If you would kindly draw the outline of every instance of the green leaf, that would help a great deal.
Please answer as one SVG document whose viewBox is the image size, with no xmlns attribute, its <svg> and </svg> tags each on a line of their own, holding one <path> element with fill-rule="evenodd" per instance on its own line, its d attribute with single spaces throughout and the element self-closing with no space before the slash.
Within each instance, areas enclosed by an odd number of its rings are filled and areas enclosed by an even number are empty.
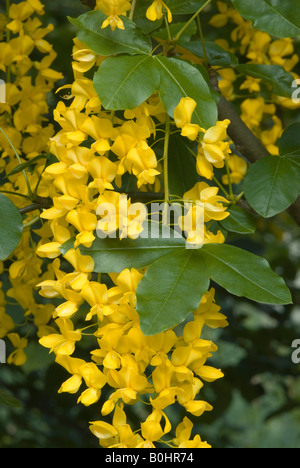
<svg viewBox="0 0 300 468">
<path fill-rule="evenodd" d="M 39 155 L 24 163 L 17 166 L 14 170 L 10 172 L 7 176 L 8 177 L 12 176 L 21 172 L 29 167 L 30 167 L 38 161 L 42 159 L 50 159 L 50 156 L 52 155 Z"/>
<path fill-rule="evenodd" d="M 204 294 L 209 288 L 210 280 L 205 262 L 200 257 L 196 255 L 194 250 L 188 250 L 184 250 L 164 256 L 152 264 L 146 272 L 137 289 L 137 309 L 140 319 L 141 329 L 145 335 L 155 335 L 171 328 L 183 322 L 189 313 L 195 311 L 198 307 Z"/>
<path fill-rule="evenodd" d="M 300 35 L 300 15 L 299 0 L 232 0 L 233 5 L 236 8 L 243 18 L 252 21 L 254 26 L 259 29 L 277 37 L 285 38 L 290 37 L 295 37 Z"/>
<path fill-rule="evenodd" d="M 184 194 L 192 188 L 200 179 L 195 169 L 196 165 L 196 161 L 181 136 L 175 134 L 170 136 L 169 151 L 169 190 L 171 195 L 176 195 L 182 198 Z"/>
<path fill-rule="evenodd" d="M 237 206 L 232 206 L 228 211 L 230 212 L 230 216 L 227 218 L 219 222 L 223 228 L 230 232 L 242 234 L 248 234 L 256 232 L 256 221 L 254 217 L 242 209 Z"/>
<path fill-rule="evenodd" d="M 21 403 L 7 392 L 0 389 L 0 405 L 2 405 L 13 408 L 19 408 L 21 407 Z"/>
<path fill-rule="evenodd" d="M 8 258 L 18 245 L 20 241 L 22 235 L 23 229 L 23 223 L 22 218 L 19 211 L 10 199 L 4 195 L 0 193 L 0 227 L 1 225 L 0 234 L 0 260 L 2 261 Z"/>
<path fill-rule="evenodd" d="M 300 123 L 298 122 L 293 124 L 286 128 L 281 137 L 279 144 L 279 151 L 282 156 L 295 154 L 296 155 L 300 155 Z"/>
<path fill-rule="evenodd" d="M 205 41 L 205 47 L 209 61 L 210 65 L 219 66 L 234 66 L 234 67 L 238 65 L 238 60 L 236 56 L 222 48 L 222 47 L 211 41 Z M 186 42 L 182 39 L 179 42 L 179 47 L 186 49 L 196 56 L 205 59 L 205 54 L 201 40 Z"/>
<path fill-rule="evenodd" d="M 87 45 L 93 51 L 102 56 L 109 56 L 124 53 L 131 55 L 142 54 L 150 54 L 152 50 L 151 41 L 149 37 L 144 34 L 142 30 L 138 28 L 131 20 L 126 17 L 121 17 L 125 27 L 125 30 L 117 29 L 113 32 L 110 27 L 102 29 L 101 26 L 103 22 L 107 19 L 106 15 L 100 11 L 91 11 L 76 18 L 68 18 L 70 22 L 79 28 L 78 39 Z"/>
<path fill-rule="evenodd" d="M 189 97 L 195 100 L 197 105 L 193 115 L 193 123 L 197 124 L 207 129 L 214 125 L 218 118 L 218 112 L 217 105 L 212 95 L 206 80 L 200 70 L 186 62 L 182 60 L 160 56 L 155 56 L 157 67 L 160 71 L 160 83 L 159 90 L 162 101 L 169 115 L 173 118 L 175 109 L 182 97 Z"/>
<path fill-rule="evenodd" d="M 244 297 L 260 303 L 273 304 L 291 304 L 292 300 L 290 292 L 283 279 L 274 272 L 267 261 L 263 258 L 241 249 L 230 245 L 222 244 L 207 244 L 197 253 L 204 258 L 209 269 L 212 280 L 224 288 L 229 292 L 239 297 Z"/>
<path fill-rule="evenodd" d="M 160 77 L 158 69 L 152 56 L 146 55 L 137 55 L 130 57 L 126 56 L 110 57 L 103 62 L 94 76 L 94 87 L 104 107 L 109 110 L 118 110 L 133 109 L 141 104 L 157 91 L 159 87 Z"/>
<path fill-rule="evenodd" d="M 185 249 L 186 241 L 182 236 L 175 238 L 174 232 L 168 228 L 163 228 L 149 223 L 148 237 L 134 240 L 127 238 L 121 240 L 118 238 L 114 239 L 110 238 L 103 239 L 97 238 L 89 249 L 81 245 L 80 250 L 83 255 L 89 255 L 94 259 L 95 265 L 95 272 L 100 273 L 119 273 L 127 268 L 142 268 L 148 266 L 159 258 L 170 253 Z M 64 254 L 74 246 L 74 241 L 70 240 L 59 249 Z M 155 232 L 157 238 L 153 238 Z M 150 235 L 151 231 L 152 237 Z"/>
<path fill-rule="evenodd" d="M 190 97 L 198 103 L 193 116 L 193 122 L 203 127 L 208 128 L 215 125 L 218 115 L 217 106 L 206 80 L 199 69 L 182 60 L 157 56 L 153 57 L 148 55 L 137 55 L 130 57 L 126 56 L 110 57 L 103 62 L 94 77 L 94 86 L 104 107 L 109 110 L 123 110 L 136 108 L 157 91 L 159 92 L 163 103 L 169 115 L 173 118 L 175 108 L 183 97 Z"/>
<path fill-rule="evenodd" d="M 266 218 L 274 216 L 286 210 L 298 198 L 300 191 L 300 172 L 297 166 L 297 161 L 290 158 L 274 156 L 269 156 L 258 161 L 250 167 L 244 180 L 244 186 L 245 196 L 248 202 L 257 213 Z"/>
<path fill-rule="evenodd" d="M 293 75 L 285 70 L 282 66 L 278 65 L 271 65 L 249 64 L 242 64 L 237 67 L 237 70 L 245 74 L 255 78 L 260 79 L 268 83 L 272 87 L 273 93 L 279 96 L 291 97 L 292 84 L 294 80 Z"/>
</svg>

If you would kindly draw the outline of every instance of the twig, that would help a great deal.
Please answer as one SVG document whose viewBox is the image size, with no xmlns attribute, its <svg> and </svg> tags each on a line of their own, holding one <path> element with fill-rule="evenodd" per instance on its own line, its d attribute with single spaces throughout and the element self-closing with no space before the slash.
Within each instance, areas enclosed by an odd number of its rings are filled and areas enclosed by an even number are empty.
<svg viewBox="0 0 300 468">
<path fill-rule="evenodd" d="M 47 208 L 48 208 L 52 205 L 52 201 L 50 198 L 46 198 L 38 197 L 37 200 L 37 202 L 26 207 L 20 209 L 19 211 L 21 215 L 33 212 L 33 211 L 40 210 Z"/>
</svg>

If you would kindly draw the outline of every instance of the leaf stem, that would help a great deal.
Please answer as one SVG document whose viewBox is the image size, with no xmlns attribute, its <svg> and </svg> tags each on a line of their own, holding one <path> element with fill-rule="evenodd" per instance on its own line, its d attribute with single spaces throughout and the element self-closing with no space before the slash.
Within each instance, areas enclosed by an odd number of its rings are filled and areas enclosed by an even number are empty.
<svg viewBox="0 0 300 468">
<path fill-rule="evenodd" d="M 22 197 L 28 200 L 31 200 L 29 196 L 16 192 L 6 191 L 4 190 L 0 190 L 0 193 L 7 194 L 9 195 Z"/>
<path fill-rule="evenodd" d="M 131 10 L 129 16 L 129 18 L 132 22 L 134 14 L 137 1 L 138 0 L 134 0 L 132 1 Z"/>
<path fill-rule="evenodd" d="M 203 31 L 200 16 L 200 14 L 198 14 L 197 19 L 197 23 L 200 37 L 203 49 L 205 61 L 208 66 L 209 60 L 205 43 Z"/>
<path fill-rule="evenodd" d="M 226 198 L 230 199 L 230 195 L 229 194 L 224 187 L 214 175 L 213 180 L 221 190 L 226 197 Z"/>
<path fill-rule="evenodd" d="M 189 26 L 197 17 L 202 11 L 211 1 L 212 0 L 207 0 L 204 5 L 201 6 L 198 10 L 190 19 L 178 33 L 175 38 L 176 41 L 178 41 L 182 35 Z"/>
<path fill-rule="evenodd" d="M 229 162 L 225 160 L 226 171 L 227 173 L 229 189 L 230 199 L 232 202 L 234 199 L 234 195 L 232 186 L 232 182 L 231 178 L 230 169 L 228 163 Z"/>
<path fill-rule="evenodd" d="M 168 20 L 167 15 L 165 12 L 164 17 L 165 23 L 168 36 L 168 39 L 171 40 L 172 40 L 171 32 L 170 29 Z"/>
<path fill-rule="evenodd" d="M 24 229 L 29 227 L 33 225 L 40 220 L 40 216 L 36 217 L 27 223 L 24 223 L 23 226 Z"/>
<path fill-rule="evenodd" d="M 0 126 L 0 131 L 4 136 L 10 145 L 13 150 L 18 161 L 21 166 L 22 162 L 22 161 L 16 149 L 8 136 L 2 128 Z M 29 197 L 33 200 L 34 196 L 30 186 L 28 178 L 25 170 L 22 171 L 26 182 Z"/>
</svg>

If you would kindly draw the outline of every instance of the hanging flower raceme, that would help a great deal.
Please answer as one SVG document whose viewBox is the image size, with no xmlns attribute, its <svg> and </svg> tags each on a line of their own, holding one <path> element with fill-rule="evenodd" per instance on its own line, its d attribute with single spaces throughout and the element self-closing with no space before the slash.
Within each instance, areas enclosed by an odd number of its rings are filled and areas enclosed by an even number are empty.
<svg viewBox="0 0 300 468">
<path fill-rule="evenodd" d="M 52 46 L 45 38 L 53 29 L 53 25 L 43 25 L 44 5 L 38 0 L 27 0 L 16 3 L 6 2 L 6 15 L 1 14 L 0 55 L 0 74 L 6 84 L 5 101 L 0 103 L 0 164 L 1 178 L 4 182 L 1 188 L 20 210 L 29 204 L 31 198 L 48 196 L 41 182 L 41 177 L 49 151 L 49 140 L 54 134 L 54 126 L 46 117 L 49 113 L 48 95 L 63 76 L 51 67 L 57 55 Z M 41 258 L 36 255 L 37 236 L 28 230 L 38 221 L 38 211 L 33 211 L 23 216 L 24 230 L 20 244 L 5 262 L 6 271 L 2 272 L 5 278 L 5 291 L 1 292 L 0 332 L 3 338 L 8 337 L 10 345 L 14 348 L 8 359 L 9 363 L 19 366 L 24 364 L 27 358 L 26 349 L 29 342 L 28 331 L 34 324 L 38 337 L 54 329 L 49 325 L 55 306 L 44 303 L 39 304 L 36 300 L 36 285 L 44 279 L 52 275 L 51 267 L 43 269 Z M 8 300 L 24 311 L 23 327 L 13 321 L 5 311 Z M 28 164 L 32 161 L 31 167 L 23 172 L 17 168 L 24 163 Z"/>
<path fill-rule="evenodd" d="M 50 149 L 59 161 L 48 166 L 43 175 L 42 184 L 50 187 L 48 194 L 53 200 L 53 206 L 43 211 L 42 218 L 47 221 L 48 232 L 42 237 L 37 250 L 38 256 L 52 260 L 53 275 L 39 283 L 41 296 L 61 302 L 53 309 L 54 329 L 45 330 L 45 335 L 40 337 L 40 344 L 56 355 L 56 363 L 64 368 L 68 374 L 59 391 L 78 395 L 78 403 L 87 406 L 98 404 L 97 417 L 90 427 L 102 447 L 121 447 L 148 448 L 162 442 L 173 429 L 167 415 L 167 408 L 178 403 L 189 414 L 197 416 L 212 410 L 212 406 L 198 396 L 205 382 L 223 377 L 221 371 L 205 364 L 217 348 L 213 343 L 201 338 L 207 315 L 207 324 L 225 326 L 226 318 L 219 314 L 212 295 L 204 298 L 201 311 L 195 311 L 194 320 L 185 326 L 183 335 L 179 336 L 171 329 L 154 336 L 143 335 L 137 310 L 137 288 L 146 271 L 133 268 L 117 273 L 111 272 L 107 277 L 94 273 L 95 263 L 89 251 L 98 237 L 128 238 L 135 241 L 143 231 L 148 214 L 145 204 L 132 201 L 126 193 L 122 193 L 123 182 L 129 175 L 143 194 L 160 188 L 161 169 L 152 143 L 156 139 L 157 129 L 167 121 L 166 112 L 157 93 L 136 109 L 125 110 L 123 114 L 104 110 L 93 88 L 93 82 L 84 76 L 100 59 L 75 40 L 73 65 L 75 82 L 65 87 L 71 90 L 67 104 L 59 102 L 53 116 L 61 129 L 51 140 Z M 226 200 L 218 195 L 218 190 L 203 184 L 184 195 L 195 204 L 199 201 L 204 205 L 204 222 L 227 217 Z M 126 408 L 134 405 L 144 400 L 149 406 L 150 411 L 138 428 L 131 428 L 127 421 Z M 192 427 L 182 436 L 180 426 L 173 446 L 207 446 L 196 434 L 191 440 Z M 195 104 L 188 100 L 180 124 L 187 133 L 195 131 L 190 122 Z M 108 15 L 122 15 L 129 7 L 128 2 L 99 2 L 96 8 L 120 7 L 120 10 L 105 10 Z M 78 344 L 85 338 L 90 340 L 90 359 L 80 357 Z M 197 126 L 196 140 L 204 131 Z M 211 242 L 210 233 L 205 230 L 206 242 Z M 226 135 L 218 133 L 217 144 Z M 112 418 L 112 425 L 100 418 Z M 100 399 L 105 390 L 106 402 Z M 155 9 L 162 2 L 154 2 Z"/>
<path fill-rule="evenodd" d="M 279 65 L 287 72 L 291 72 L 295 79 L 300 78 L 294 70 L 299 61 L 299 57 L 295 52 L 295 45 L 291 38 L 274 39 L 269 34 L 255 28 L 251 22 L 243 19 L 235 8 L 223 2 L 217 2 L 218 13 L 211 18 L 210 23 L 214 28 L 222 28 L 227 25 L 232 25 L 232 30 L 229 39 L 218 39 L 216 42 L 228 51 L 234 51 L 238 49 L 247 62 L 251 64 L 270 65 Z M 276 115 L 278 108 L 283 107 L 290 109 L 299 109 L 299 103 L 293 101 L 291 97 L 278 96 L 271 92 L 271 104 L 267 104 L 262 91 L 265 84 L 262 79 L 251 76 L 246 76 L 244 81 L 236 87 L 238 77 L 232 68 L 217 70 L 220 77 L 219 87 L 223 95 L 229 100 L 234 101 L 239 93 L 238 87 L 241 91 L 247 91 L 253 95 L 253 100 L 246 95 L 240 104 L 242 118 L 246 124 L 264 144 L 272 155 L 279 155 L 278 142 L 282 133 L 283 125 Z M 270 130 L 269 118 L 271 114 L 273 121 L 273 126 Z"/>
</svg>

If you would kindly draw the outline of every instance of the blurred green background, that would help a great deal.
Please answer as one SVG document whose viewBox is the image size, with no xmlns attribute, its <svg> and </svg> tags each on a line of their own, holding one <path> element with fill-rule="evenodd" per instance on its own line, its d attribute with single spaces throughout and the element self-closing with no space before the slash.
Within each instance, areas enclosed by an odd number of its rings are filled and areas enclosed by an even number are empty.
<svg viewBox="0 0 300 468">
<path fill-rule="evenodd" d="M 206 384 L 201 397 L 214 405 L 214 411 L 199 418 L 192 418 L 201 437 L 217 448 L 300 448 L 300 366 L 292 362 L 292 342 L 300 337 L 300 232 L 287 215 L 283 214 L 275 219 L 259 221 L 259 228 L 256 234 L 242 237 L 231 235 L 228 241 L 255 253 L 266 257 L 275 271 L 284 277 L 293 294 L 294 304 L 286 307 L 265 306 L 231 296 L 217 287 L 216 302 L 222 306 L 222 312 L 228 316 L 230 327 L 224 330 L 206 331 L 206 338 L 213 339 L 220 349 L 210 361 L 211 365 L 222 368 L 225 375 L 223 379 L 212 384 Z M 29 348 L 29 357 L 25 366 L 21 369 L 0 364 L 0 388 L 8 392 L 21 403 L 21 407 L 0 405 L 0 448 L 98 448 L 98 440 L 89 432 L 88 421 L 100 419 L 100 403 L 89 408 L 76 404 L 77 396 L 56 394 L 60 385 L 68 377 L 63 369 L 53 363 L 53 358 L 39 346 L 32 344 Z M 55 29 L 48 37 L 58 54 L 54 67 L 65 74 L 65 79 L 61 84 L 72 83 L 71 57 L 72 39 L 75 34 L 74 27 L 67 21 L 66 16 L 76 16 L 88 10 L 77 0 L 46 0 L 47 15 L 43 20 L 55 24 Z M 137 405 L 128 416 L 133 424 L 146 418 L 145 409 Z M 176 406 L 169 415 L 175 425 L 182 416 Z M 293 119 L 299 120 L 299 114 L 287 112 L 284 118 L 289 122 Z M 52 95 L 51 106 L 55 106 L 56 98 Z M 107 398 L 104 392 L 102 400 Z"/>
</svg>

